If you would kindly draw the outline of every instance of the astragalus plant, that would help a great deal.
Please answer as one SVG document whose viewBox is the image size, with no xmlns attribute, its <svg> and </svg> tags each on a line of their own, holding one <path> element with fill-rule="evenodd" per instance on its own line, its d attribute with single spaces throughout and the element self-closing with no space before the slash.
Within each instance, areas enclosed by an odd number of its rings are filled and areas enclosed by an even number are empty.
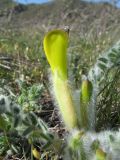
<svg viewBox="0 0 120 160">
<path fill-rule="evenodd" d="M 66 146 L 64 150 L 64 159 L 67 160 L 120 160 L 120 135 L 119 126 L 117 131 L 112 131 L 112 127 L 108 126 L 106 130 L 102 131 L 102 121 L 100 116 L 104 115 L 103 116 L 103 122 L 114 113 L 116 105 L 117 107 L 116 111 L 120 105 L 120 101 L 118 97 L 120 97 L 120 84 L 118 83 L 120 79 L 119 73 L 120 67 L 120 42 L 119 42 L 107 52 L 101 55 L 97 60 L 96 64 L 89 71 L 88 75 L 83 75 L 82 79 L 82 83 L 80 84 L 79 99 L 79 106 L 75 101 L 74 94 L 76 91 L 71 89 L 68 77 L 67 58 L 67 51 L 69 35 L 65 31 L 57 29 L 59 30 L 53 30 L 49 32 L 45 35 L 44 42 L 44 50 L 51 69 L 51 78 L 53 87 L 54 97 L 55 100 L 61 113 L 61 116 L 63 120 L 69 135 L 66 138 Z M 115 101 L 115 96 L 116 94 L 116 104 Z M 99 130 L 99 132 L 96 131 Z"/>
</svg>

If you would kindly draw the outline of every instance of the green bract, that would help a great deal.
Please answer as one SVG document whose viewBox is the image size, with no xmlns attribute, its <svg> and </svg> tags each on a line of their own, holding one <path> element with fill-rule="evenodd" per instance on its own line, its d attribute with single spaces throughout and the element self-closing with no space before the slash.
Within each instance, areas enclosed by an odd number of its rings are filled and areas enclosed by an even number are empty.
<svg viewBox="0 0 120 160">
<path fill-rule="evenodd" d="M 46 55 L 48 61 L 51 67 L 51 69 L 54 75 L 55 71 L 56 70 L 57 70 L 59 75 L 63 79 L 67 79 L 67 57 L 66 57 L 68 42 L 68 34 L 65 32 L 61 30 L 55 30 L 48 32 L 48 35 L 47 33 L 44 39 L 44 48 Z"/>
</svg>

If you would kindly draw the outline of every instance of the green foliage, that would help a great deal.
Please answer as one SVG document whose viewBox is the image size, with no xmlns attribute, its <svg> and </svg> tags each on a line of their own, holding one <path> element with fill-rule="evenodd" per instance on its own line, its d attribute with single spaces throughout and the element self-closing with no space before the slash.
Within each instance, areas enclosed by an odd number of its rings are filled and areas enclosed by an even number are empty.
<svg viewBox="0 0 120 160">
<path fill-rule="evenodd" d="M 48 131 L 48 127 L 46 125 L 41 119 L 36 116 L 34 112 L 30 111 L 27 113 L 24 112 L 22 108 L 18 105 L 17 105 L 9 98 L 5 96 L 2 96 L 0 102 L 4 100 L 4 108 L 1 113 L 0 116 L 0 127 L 1 131 L 0 146 L 0 151 L 1 155 L 6 155 L 6 154 L 9 149 L 12 154 L 16 154 L 20 156 L 22 156 L 24 150 L 24 156 L 31 157 L 30 151 L 32 146 L 35 145 L 37 145 L 37 143 L 41 143 L 41 148 L 46 148 L 47 150 L 48 146 L 50 146 L 52 141 L 54 138 L 54 136 Z M 3 104 L 1 103 L 0 107 L 2 107 Z M 26 149 L 27 146 L 27 151 Z"/>
<path fill-rule="evenodd" d="M 18 104 L 20 104 L 23 108 L 24 111 L 34 111 L 41 110 L 41 107 L 43 106 L 39 106 L 38 103 L 39 98 L 42 94 L 44 89 L 43 85 L 39 84 L 35 84 L 30 87 L 27 87 L 21 86 L 20 93 L 17 99 Z"/>
<path fill-rule="evenodd" d="M 120 103 L 119 98 L 119 90 L 120 86 L 119 82 L 120 78 L 119 74 L 120 62 L 119 64 L 120 58 L 120 42 L 118 41 L 113 47 L 106 52 L 101 55 L 100 56 L 97 60 L 97 61 L 93 68 L 91 69 L 89 73 L 89 77 L 93 83 L 96 97 L 97 104 L 96 109 L 98 111 L 96 116 L 96 130 L 100 130 L 102 128 L 107 128 L 108 126 L 115 129 L 119 124 L 119 112 L 118 107 Z M 118 111 L 118 114 L 116 114 L 116 117 L 113 121 L 113 119 L 115 112 L 117 113 Z M 104 112 L 105 114 L 102 113 Z"/>
<path fill-rule="evenodd" d="M 1 157 L 3 154 L 4 156 L 6 152 L 9 148 L 6 141 L 6 137 L 4 136 L 0 136 L 0 153 Z"/>
</svg>

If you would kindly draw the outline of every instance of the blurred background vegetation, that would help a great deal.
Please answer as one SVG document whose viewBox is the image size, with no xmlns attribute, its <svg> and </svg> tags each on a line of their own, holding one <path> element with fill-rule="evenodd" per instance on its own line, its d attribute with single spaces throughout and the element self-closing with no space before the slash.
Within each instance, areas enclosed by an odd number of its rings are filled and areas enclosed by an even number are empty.
<svg viewBox="0 0 120 160">
<path fill-rule="evenodd" d="M 76 63 L 70 63 L 70 65 L 77 65 L 74 67 L 77 67 L 76 74 L 80 74 L 82 68 L 85 68 L 85 70 L 91 66 L 98 55 L 102 52 L 106 50 L 119 39 L 120 21 L 119 19 L 120 15 L 120 9 L 114 6 L 107 3 L 93 4 L 85 2 L 78 0 L 59 0 L 51 1 L 48 3 L 37 5 L 33 4 L 25 5 L 16 3 L 11 0 L 1 0 L 0 3 L 0 56 L 12 56 L 12 61 L 16 61 L 13 64 L 16 66 L 12 67 L 12 70 L 19 67 L 19 71 L 26 70 L 27 73 L 31 68 L 30 74 L 37 74 L 37 70 L 35 73 L 35 69 L 39 70 L 41 66 L 42 74 L 45 69 L 46 63 L 44 58 L 42 46 L 42 41 L 44 33 L 51 29 L 58 28 L 63 28 L 68 25 L 70 29 L 70 41 L 68 50 L 70 59 L 71 61 Z M 1 60 L 1 65 L 4 64 Z M 28 65 L 23 65 L 22 63 L 26 64 Z M 75 58 L 78 56 L 80 58 Z M 45 75 L 40 74 L 45 77 Z M 36 77 L 33 78 L 36 79 Z"/>
<path fill-rule="evenodd" d="M 47 123 L 49 127 L 54 129 L 60 137 L 64 132 L 64 128 L 63 128 L 61 120 L 58 119 L 59 115 L 51 99 L 48 80 L 48 64 L 46 61 L 43 51 L 43 38 L 45 33 L 49 30 L 59 28 L 63 30 L 66 26 L 70 28 L 70 35 L 69 33 L 70 40 L 68 50 L 69 63 L 68 64 L 70 69 L 69 74 L 70 78 L 73 82 L 72 86 L 76 89 L 80 89 L 81 77 L 82 73 L 87 74 L 90 68 L 94 63 L 95 63 L 97 56 L 111 47 L 111 46 L 119 40 L 120 36 L 120 9 L 110 4 L 106 3 L 95 4 L 78 0 L 55 0 L 48 3 L 42 4 L 32 4 L 26 5 L 20 4 L 11 0 L 0 0 L 0 86 L 1 90 L 4 89 L 5 95 L 11 95 L 16 103 L 22 106 L 24 111 L 27 112 L 33 111 L 37 116 L 42 118 Z M 48 156 L 48 152 L 43 152 L 43 158 Z M 102 121 L 99 128 L 106 127 L 102 126 Z M 0 142 L 3 143 L 4 139 L 1 138 Z M 107 94 L 106 92 L 103 94 Z M 105 119 L 104 122 L 109 123 L 105 121 Z"/>
</svg>

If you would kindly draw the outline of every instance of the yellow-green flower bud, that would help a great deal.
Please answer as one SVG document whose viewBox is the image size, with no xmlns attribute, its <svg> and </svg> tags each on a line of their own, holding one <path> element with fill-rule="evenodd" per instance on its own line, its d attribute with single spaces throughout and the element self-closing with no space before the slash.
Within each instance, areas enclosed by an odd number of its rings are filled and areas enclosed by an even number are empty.
<svg viewBox="0 0 120 160">
<path fill-rule="evenodd" d="M 100 148 L 96 150 L 96 160 L 106 160 L 106 153 Z"/>
<path fill-rule="evenodd" d="M 48 32 L 45 36 L 43 44 L 44 42 L 44 48 L 47 59 L 51 67 L 51 69 L 54 75 L 55 70 L 57 70 L 59 75 L 63 79 L 67 79 L 67 57 L 66 52 L 67 54 L 68 38 L 68 34 L 62 30 L 55 30 Z"/>
<path fill-rule="evenodd" d="M 89 103 L 91 99 L 93 87 L 92 88 L 92 84 L 87 78 L 86 76 L 85 78 L 82 82 L 81 90 L 80 99 L 80 124 L 82 128 L 87 129 L 89 128 L 89 122 L 88 111 Z"/>
<path fill-rule="evenodd" d="M 88 103 L 90 101 L 92 94 L 93 86 L 92 88 L 92 84 L 88 79 L 84 79 L 86 80 L 83 80 L 81 88 L 81 99 L 83 103 Z"/>
<path fill-rule="evenodd" d="M 67 54 L 68 38 L 68 34 L 62 30 L 54 30 L 49 32 L 45 35 L 44 42 L 44 48 L 46 56 L 51 68 L 53 74 L 52 75 L 53 85 L 54 91 L 62 116 L 63 119 L 68 129 L 72 129 L 77 127 L 77 117 L 73 101 L 71 93 L 68 85 L 67 78 Z"/>
<path fill-rule="evenodd" d="M 32 148 L 32 153 L 34 157 L 38 160 L 40 159 L 40 154 L 37 150 L 36 148 Z"/>
<path fill-rule="evenodd" d="M 82 137 L 85 135 L 84 131 L 74 130 L 71 137 L 69 139 L 69 147 L 74 150 L 79 148 L 80 146 Z"/>
</svg>

